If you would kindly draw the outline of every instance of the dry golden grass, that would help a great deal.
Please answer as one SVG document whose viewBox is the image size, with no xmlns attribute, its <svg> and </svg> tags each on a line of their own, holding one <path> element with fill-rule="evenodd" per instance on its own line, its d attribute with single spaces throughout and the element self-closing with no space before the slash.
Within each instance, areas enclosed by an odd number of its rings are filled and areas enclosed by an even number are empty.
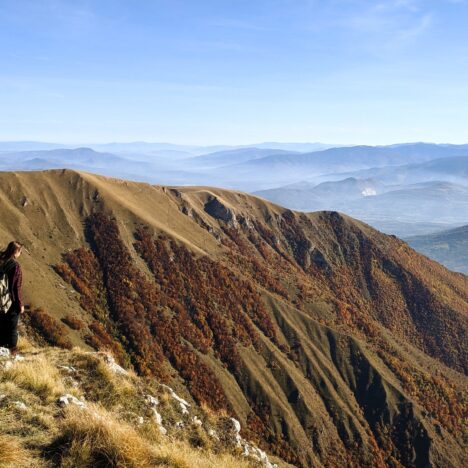
<svg viewBox="0 0 468 468">
<path fill-rule="evenodd" d="M 0 412 L 0 468 L 14 468 L 26 466 L 30 468 L 47 468 L 52 467 L 75 468 L 126 467 L 130 468 L 161 467 L 186 468 L 243 468 L 258 466 L 247 461 L 227 447 L 218 446 L 201 427 L 186 422 L 180 429 L 174 429 L 175 423 L 183 418 L 177 405 L 167 392 L 159 393 L 156 386 L 149 385 L 134 375 L 116 375 L 103 360 L 102 356 L 76 349 L 71 352 L 52 348 L 35 348 L 24 340 L 22 344 L 25 361 L 16 361 L 11 368 L 0 373 L 0 393 L 7 395 Z M 147 393 L 157 395 L 161 402 L 159 409 L 170 434 L 163 436 L 149 411 L 143 397 Z M 62 410 L 56 403 L 57 397 L 65 393 L 73 393 L 86 396 L 87 406 L 84 410 L 71 404 Z M 67 370 L 59 370 L 58 365 L 72 365 L 76 368 L 68 376 L 78 384 L 78 388 L 70 388 L 67 383 Z M 137 423 L 138 414 L 145 417 L 143 425 Z M 26 406 L 22 409 L 17 407 L 16 401 L 24 402 Z M 208 418 L 216 423 L 216 415 L 212 412 Z"/>
<path fill-rule="evenodd" d="M 31 466 L 32 462 L 32 458 L 29 453 L 19 442 L 17 438 L 11 436 L 0 434 L 0 467 L 5 468 L 15 468 L 27 466 Z"/>
<path fill-rule="evenodd" d="M 108 409 L 110 409 L 120 404 L 128 408 L 136 398 L 136 389 L 134 383 L 135 376 L 131 373 L 127 376 L 120 375 L 111 370 L 108 365 L 104 362 L 102 356 L 74 348 L 70 364 L 82 371 L 82 387 L 89 400 L 98 402 Z"/>
<path fill-rule="evenodd" d="M 111 413 L 95 405 L 91 405 L 85 410 L 74 407 L 67 407 L 59 427 L 59 437 L 52 445 L 52 449 L 55 454 L 55 463 L 64 468 L 91 467 L 115 467 L 142 468 L 160 466 L 179 468 L 247 468 L 253 465 L 230 454 L 217 454 L 191 447 L 187 442 L 173 441 L 165 437 L 160 437 L 158 442 L 151 443 L 135 429 L 125 422 L 115 419 Z"/>
<path fill-rule="evenodd" d="M 51 400 L 62 394 L 66 391 L 57 368 L 50 363 L 44 355 L 39 355 L 24 361 L 17 362 L 9 369 L 4 371 L 1 376 L 1 381 L 9 381 L 14 383 L 19 387 L 28 390 L 46 400 Z"/>
<path fill-rule="evenodd" d="M 34 346 L 29 339 L 23 336 L 20 336 L 18 342 L 18 350 L 20 354 L 27 353 L 31 353 L 38 352 L 38 348 Z"/>
<path fill-rule="evenodd" d="M 86 411 L 76 407 L 67 407 L 64 412 L 64 417 L 59 426 L 59 436 L 52 446 L 57 458 L 57 465 L 68 468 L 87 467 L 129 467 L 142 468 L 154 466 L 155 453 L 149 442 L 139 435 L 137 431 L 127 423 L 116 420 L 111 413 L 95 405 L 89 405 Z"/>
</svg>

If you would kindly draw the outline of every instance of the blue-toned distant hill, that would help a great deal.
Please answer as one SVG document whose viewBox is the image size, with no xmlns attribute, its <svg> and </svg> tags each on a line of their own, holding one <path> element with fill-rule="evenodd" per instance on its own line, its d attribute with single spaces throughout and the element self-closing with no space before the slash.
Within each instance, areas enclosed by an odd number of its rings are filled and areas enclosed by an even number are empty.
<svg viewBox="0 0 468 468">
<path fill-rule="evenodd" d="M 0 170 L 8 171 L 15 170 L 40 170 L 60 168 L 68 168 L 73 169 L 99 172 L 106 175 L 113 176 L 124 176 L 125 174 L 130 178 L 142 178 L 137 176 L 149 171 L 152 169 L 152 165 L 144 161 L 137 161 L 131 160 L 109 153 L 103 153 L 97 152 L 89 148 L 78 148 L 74 149 L 59 149 L 39 151 L 10 152 L 0 153 Z"/>
<path fill-rule="evenodd" d="M 288 155 L 299 155 L 301 153 L 275 149 L 248 147 L 211 153 L 187 159 L 183 162 L 192 167 L 200 168 L 221 168 L 225 166 L 242 163 L 274 155 L 284 157 Z"/>
<path fill-rule="evenodd" d="M 285 166 L 310 167 L 322 169 L 331 167 L 336 170 L 345 167 L 354 167 L 358 166 L 367 167 L 408 164 L 428 161 L 441 158 L 468 156 L 468 145 L 441 145 L 422 143 L 415 144 L 384 146 L 363 146 L 341 147 L 286 157 L 282 155 L 273 155 L 250 162 L 250 167 L 277 167 Z"/>
<path fill-rule="evenodd" d="M 88 147 L 100 152 L 136 154 L 134 153 L 150 155 L 169 153 L 184 153 L 186 157 L 239 149 L 250 148 L 271 149 L 283 151 L 300 152 L 311 152 L 341 146 L 316 142 L 310 143 L 295 143 L 265 142 L 247 145 L 211 145 L 207 146 L 199 145 L 187 145 L 168 143 L 138 141 L 134 142 L 88 143 L 85 142 L 72 144 L 54 143 L 31 141 L 0 141 L 0 152 L 34 151 L 64 148 L 74 149 L 80 147 Z"/>
<path fill-rule="evenodd" d="M 442 264 L 451 270 L 461 272 L 468 275 L 468 224 L 461 227 L 433 234 L 410 237 L 405 239 L 411 247 L 418 251 Z"/>
<path fill-rule="evenodd" d="M 369 169 L 343 173 L 332 173 L 324 175 L 323 178 L 341 179 L 346 177 L 367 178 L 372 178 L 377 179 L 387 184 L 414 183 L 432 180 L 444 180 L 463 183 L 463 179 L 468 180 L 468 156 L 462 156 L 441 158 L 420 163 L 395 166 L 374 167 Z"/>
<path fill-rule="evenodd" d="M 251 191 L 255 190 L 268 189 L 297 182 L 303 180 L 314 182 L 343 179 L 351 176 L 359 178 L 374 178 L 373 173 L 366 174 L 355 172 L 365 170 L 385 167 L 391 172 L 394 166 L 417 164 L 425 163 L 437 159 L 468 157 L 468 145 L 441 145 L 421 143 L 391 146 L 360 146 L 333 148 L 322 151 L 302 154 L 276 154 L 229 166 L 222 175 L 228 175 L 228 183 L 231 187 L 234 181 L 239 181 L 239 189 Z"/>
</svg>

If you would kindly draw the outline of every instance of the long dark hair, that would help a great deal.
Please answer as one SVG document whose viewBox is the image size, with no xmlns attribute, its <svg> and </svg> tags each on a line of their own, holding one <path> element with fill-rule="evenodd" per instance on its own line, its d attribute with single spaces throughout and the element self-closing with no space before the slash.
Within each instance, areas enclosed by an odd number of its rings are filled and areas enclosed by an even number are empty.
<svg viewBox="0 0 468 468">
<path fill-rule="evenodd" d="M 23 248 L 23 244 L 19 242 L 15 241 L 11 241 L 8 245 L 4 251 L 0 251 L 0 262 L 5 263 L 9 260 L 13 258 L 15 254 Z"/>
</svg>

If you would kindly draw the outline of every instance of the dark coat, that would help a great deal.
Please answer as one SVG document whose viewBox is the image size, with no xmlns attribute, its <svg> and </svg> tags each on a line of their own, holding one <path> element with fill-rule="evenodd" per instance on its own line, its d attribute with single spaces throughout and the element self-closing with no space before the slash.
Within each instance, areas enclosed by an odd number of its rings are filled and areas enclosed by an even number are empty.
<svg viewBox="0 0 468 468">
<path fill-rule="evenodd" d="M 23 305 L 22 288 L 22 270 L 20 264 L 14 260 L 9 260 L 5 265 L 5 269 L 8 276 L 9 289 L 13 303 L 10 310 L 13 312 L 19 313 Z"/>
</svg>

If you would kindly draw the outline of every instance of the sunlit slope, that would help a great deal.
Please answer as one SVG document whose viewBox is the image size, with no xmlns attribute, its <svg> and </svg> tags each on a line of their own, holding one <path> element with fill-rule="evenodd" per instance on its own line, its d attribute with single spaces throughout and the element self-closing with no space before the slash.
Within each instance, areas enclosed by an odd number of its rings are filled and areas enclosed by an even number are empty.
<svg viewBox="0 0 468 468">
<path fill-rule="evenodd" d="M 246 434 L 283 459 L 302 466 L 359 464 L 363 466 L 463 466 L 463 451 L 460 439 L 466 367 L 467 277 L 453 273 L 413 251 L 399 239 L 379 233 L 363 223 L 334 212 L 296 213 L 240 192 L 201 187 L 159 187 L 66 170 L 23 173 L 0 173 L 1 242 L 15 238 L 25 243 L 30 251 L 22 259 L 26 278 L 25 293 L 27 302 L 57 319 L 72 315 L 86 323 L 82 329 L 64 328 L 72 343 L 112 350 L 120 362 L 142 374 L 180 381 L 197 401 L 239 417 Z"/>
</svg>

